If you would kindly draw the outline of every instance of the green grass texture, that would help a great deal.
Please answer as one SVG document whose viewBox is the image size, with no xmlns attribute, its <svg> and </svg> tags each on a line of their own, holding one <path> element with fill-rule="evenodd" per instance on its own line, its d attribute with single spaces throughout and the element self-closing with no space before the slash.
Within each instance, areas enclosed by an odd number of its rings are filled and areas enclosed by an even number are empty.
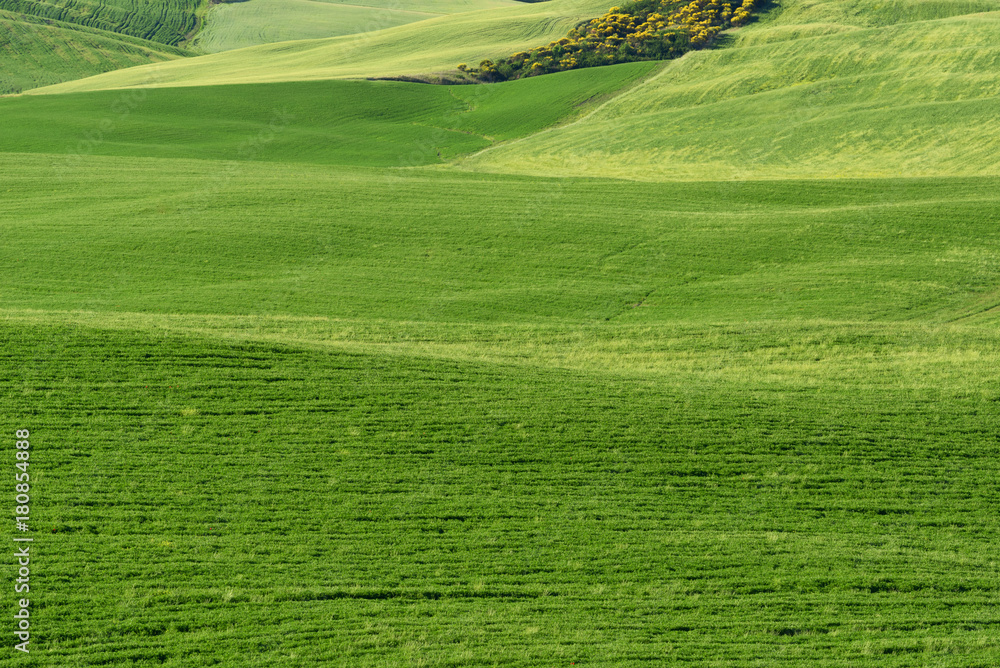
<svg viewBox="0 0 1000 668">
<path fill-rule="evenodd" d="M 989 666 L 997 661 L 996 497 L 1000 240 L 996 180 L 952 179 L 649 184 L 626 181 L 483 175 L 432 168 L 393 170 L 265 162 L 92 156 L 61 175 L 53 198 L 53 154 L 0 156 L 2 179 L 2 403 L 8 430 L 32 429 L 37 567 L 32 580 L 39 665 L 571 665 Z"/>
<path fill-rule="evenodd" d="M 606 3 L 595 0 L 551 0 L 534 4 L 516 3 L 511 6 L 460 13 L 394 27 L 325 39 L 270 44 L 202 56 L 184 64 L 156 67 L 160 79 L 156 86 L 185 86 L 414 75 L 440 71 L 454 71 L 458 62 L 477 63 L 484 58 L 502 56 L 559 38 L 580 22 L 607 11 Z M 149 86 L 150 69 L 137 67 L 40 89 L 36 93 L 62 93 Z"/>
<path fill-rule="evenodd" d="M 512 5 L 515 0 L 466 0 L 462 2 L 445 2 L 441 0 L 399 1 L 374 1 L 369 3 L 343 2 L 324 0 L 255 0 L 248 2 L 221 3 L 213 6 L 206 15 L 205 24 L 193 41 L 191 46 L 210 53 L 288 40 L 314 39 L 366 32 L 393 27 L 444 15 Z"/>
<path fill-rule="evenodd" d="M 60 167 L 79 162 L 87 155 L 105 155 L 317 163 L 401 167 L 447 162 L 498 142 L 523 136 L 579 115 L 589 105 L 650 73 L 655 65 L 649 62 L 568 72 L 556 76 L 499 84 L 441 86 L 389 81 L 326 81 L 208 87 L 143 89 L 54 96 L 22 96 L 0 100 L 0 111 L 8 131 L 0 136 L 0 151 L 61 154 Z"/>
<path fill-rule="evenodd" d="M 658 75 L 569 124 L 483 151 L 466 162 L 468 169 L 542 176 L 569 175 L 650 180 L 718 180 L 979 175 L 996 175 L 997 165 L 992 149 L 1000 77 L 1000 13 L 981 3 L 927 2 L 848 6 L 839 2 L 809 3 L 794 0 L 763 13 L 759 22 L 729 33 L 723 48 L 694 52 L 667 64 Z M 340 77 L 426 72 L 447 62 L 458 63 L 464 55 L 497 53 L 499 36 L 539 29 L 541 13 L 571 6 L 555 2 L 461 14 L 359 36 L 265 46 L 155 66 L 158 86 L 206 85 L 212 82 Z M 53 92 L 149 84 L 150 65 L 39 90 Z M 459 40 L 451 31 L 474 21 L 491 32 Z M 509 19 L 512 12 L 533 13 L 524 24 Z"/>
<path fill-rule="evenodd" d="M 536 5 L 457 14 L 363 35 L 265 46 L 113 73 L 50 90 L 119 88 L 0 99 L 0 423 L 13 476 L 15 429 L 30 429 L 32 653 L 0 652 L 0 666 L 310 667 L 471 666 L 988 668 L 1000 664 L 1000 573 L 996 568 L 1000 459 L 1000 177 L 990 175 L 993 7 L 984 3 L 910 0 L 877 4 L 792 0 L 730 36 L 724 49 L 679 59 L 576 71 L 493 85 L 435 86 L 385 81 L 304 80 L 420 71 L 464 53 L 532 44 L 608 7 L 554 0 Z"/>
<path fill-rule="evenodd" d="M 997 94 L 1000 89 L 1000 15 L 994 2 L 810 2 L 791 0 L 764 13 L 758 23 L 730 32 L 728 48 L 695 52 L 670 63 L 657 77 L 610 103 L 581 122 L 483 153 L 474 163 L 477 168 L 538 174 L 563 174 L 655 180 L 706 180 L 981 175 L 997 175 L 994 129 L 1000 116 Z"/>
<path fill-rule="evenodd" d="M 51 20 L 0 11 L 0 95 L 15 93 L 38 87 L 90 76 L 112 70 L 175 59 L 191 54 L 185 50 L 128 36 Z"/>
<path fill-rule="evenodd" d="M 81 0 L 64 0 L 57 2 L 41 2 L 33 0 L 0 0 L 0 10 L 17 14 L 63 22 L 141 38 L 167 45 L 179 45 L 197 26 L 196 12 L 201 4 L 201 0 Z"/>
</svg>

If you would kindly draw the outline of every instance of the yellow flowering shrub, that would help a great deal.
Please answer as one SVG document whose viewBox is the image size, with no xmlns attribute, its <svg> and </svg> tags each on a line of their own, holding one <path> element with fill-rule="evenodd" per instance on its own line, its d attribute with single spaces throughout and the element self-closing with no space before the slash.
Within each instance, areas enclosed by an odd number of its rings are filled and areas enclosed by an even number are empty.
<svg viewBox="0 0 1000 668">
<path fill-rule="evenodd" d="M 578 26 L 565 37 L 528 51 L 519 52 L 497 62 L 483 61 L 479 69 L 464 70 L 475 78 L 486 81 L 498 81 L 564 70 L 640 60 L 659 60 L 675 58 L 692 49 L 706 48 L 711 45 L 720 32 L 731 27 L 743 26 L 751 17 L 755 0 L 745 0 L 737 7 L 732 0 L 692 0 L 688 2 L 673 0 L 636 0 L 626 5 L 613 7 L 604 15 Z"/>
</svg>

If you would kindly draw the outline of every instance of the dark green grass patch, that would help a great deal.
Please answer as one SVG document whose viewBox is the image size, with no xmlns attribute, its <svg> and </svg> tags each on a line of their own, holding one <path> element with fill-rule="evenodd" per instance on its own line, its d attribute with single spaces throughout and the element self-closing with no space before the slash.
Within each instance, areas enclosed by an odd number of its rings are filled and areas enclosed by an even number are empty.
<svg viewBox="0 0 1000 668">
<path fill-rule="evenodd" d="M 945 388 L 861 393 L 703 381 L 685 386 L 567 372 L 403 357 L 310 352 L 273 344 L 223 344 L 195 338 L 6 324 L 2 327 L 5 424 L 31 428 L 36 564 L 31 585 L 38 665 L 396 665 L 420 661 L 430 665 L 804 665 L 990 665 L 1000 654 L 996 640 L 998 580 L 994 567 L 997 452 L 995 403 Z"/>
<path fill-rule="evenodd" d="M 498 85 L 444 86 L 382 81 L 336 81 L 110 91 L 62 96 L 36 96 L 0 100 L 6 130 L 0 138 L 0 151 L 86 155 L 105 155 L 301 162 L 379 166 L 412 166 L 438 163 L 491 145 L 494 140 L 504 140 L 532 133 L 579 112 L 581 106 L 621 88 L 650 71 L 651 63 L 640 63 L 588 72 L 568 72 L 541 85 L 530 81 Z"/>
<path fill-rule="evenodd" d="M 511 177 L 433 169 L 384 170 L 267 162 L 9 154 L 1 156 L 0 404 L 7 430 L 32 429 L 34 661 L 40 665 L 297 666 L 495 665 L 990 666 L 998 660 L 996 544 L 998 387 L 996 182 L 988 179 L 672 184 Z"/>
<path fill-rule="evenodd" d="M 5 307 L 96 311 L 288 315 L 454 322 L 735 322 L 784 319 L 944 321 L 992 311 L 1000 302 L 1000 237 L 994 223 L 1000 212 L 993 179 L 716 184 L 654 184 L 591 180 L 555 180 L 422 170 L 348 170 L 296 165 L 91 158 L 81 167 L 61 156 L 3 157 L 3 239 L 0 258 L 7 273 L 1 287 Z"/>
<path fill-rule="evenodd" d="M 31 0 L 0 0 L 0 10 L 20 14 L 129 35 L 168 45 L 178 45 L 196 25 L 195 13 L 201 2 L 197 0 L 68 0 L 62 2 L 38 2 Z"/>
<path fill-rule="evenodd" d="M 47 85 L 94 75 L 111 70 L 179 58 L 190 54 L 182 49 L 97 29 L 46 19 L 16 14 L 0 10 L 0 95 L 20 92 Z"/>
</svg>

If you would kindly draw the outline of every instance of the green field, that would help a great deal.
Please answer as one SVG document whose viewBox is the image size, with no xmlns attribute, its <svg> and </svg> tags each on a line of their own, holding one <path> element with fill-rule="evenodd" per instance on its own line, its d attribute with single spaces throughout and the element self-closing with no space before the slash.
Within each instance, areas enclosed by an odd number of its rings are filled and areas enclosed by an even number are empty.
<svg viewBox="0 0 1000 668">
<path fill-rule="evenodd" d="M 64 0 L 57 2 L 42 2 L 34 0 L 0 0 L 0 9 L 7 12 L 56 21 L 137 37 L 167 45 L 179 45 L 197 25 L 196 12 L 203 0 Z"/>
<path fill-rule="evenodd" d="M 43 86 L 84 78 L 114 70 L 178 59 L 194 53 L 178 45 L 195 33 L 199 25 L 196 15 L 202 0 L 161 0 L 137 2 L 133 0 L 68 0 L 57 2 L 41 2 L 34 0 L 0 0 L 0 95 L 14 94 Z M 148 73 L 140 84 L 149 85 Z"/>
<path fill-rule="evenodd" d="M 995 9 L 986 3 L 908 0 L 850 3 L 791 0 L 728 36 L 720 48 L 665 63 L 635 63 L 490 84 L 451 86 L 342 79 L 435 71 L 459 55 L 536 45 L 600 6 L 554 0 L 539 5 L 470 11 L 353 37 L 270 45 L 135 68 L 0 101 L 0 409 L 11 476 L 16 429 L 30 429 L 31 525 L 31 547 L 31 656 L 5 648 L 0 666 L 435 666 L 990 667 L 1000 664 L 1000 572 L 997 568 L 1000 438 L 1000 178 L 992 167 Z"/>
<path fill-rule="evenodd" d="M 714 184 L 648 184 L 487 176 L 431 171 L 397 173 L 259 162 L 228 172 L 220 162 L 97 157 L 61 176 L 59 200 L 48 199 L 51 155 L 5 157 L 4 268 L 5 413 L 35 434 L 38 498 L 40 655 L 48 665 L 151 663 L 249 665 L 536 664 L 644 665 L 712 659 L 715 665 L 990 665 L 999 655 L 994 561 L 997 448 L 997 286 L 1000 237 L 991 222 L 1000 211 L 994 180 L 744 183 L 737 193 Z"/>
<path fill-rule="evenodd" d="M 331 38 L 264 45 L 209 55 L 157 68 L 159 86 L 186 86 L 417 75 L 440 71 L 453 71 L 459 62 L 477 63 L 484 58 L 505 55 L 559 38 L 578 23 L 607 11 L 606 2 L 595 0 L 550 0 L 534 4 L 516 3 L 512 6 L 450 15 L 377 31 Z M 39 93 L 60 93 L 149 86 L 149 68 L 138 67 L 33 91 Z"/>
<path fill-rule="evenodd" d="M 0 152 L 65 154 L 58 165 L 79 164 L 85 155 L 103 155 L 240 160 L 396 167 L 442 163 L 578 116 L 594 101 L 650 73 L 656 64 L 647 62 L 577 71 L 494 86 L 438 86 L 388 81 L 331 81 L 97 92 L 65 96 L 19 97 L 0 100 L 0 112 L 8 131 L 0 137 Z"/>
<path fill-rule="evenodd" d="M 989 175 L 1000 174 L 994 152 L 996 124 L 1000 121 L 1000 6 L 991 2 L 907 2 L 862 4 L 862 11 L 849 2 L 795 2 L 757 25 L 733 32 L 731 48 L 693 53 L 668 65 L 656 79 L 611 103 L 581 123 L 482 155 L 477 163 L 484 169 L 545 174 L 552 173 L 650 179 L 761 179 Z"/>
<path fill-rule="evenodd" d="M 127 36 L 65 23 L 15 14 L 0 9 L 0 95 L 8 94 L 123 68 L 175 59 L 189 54 L 181 49 Z"/>
<path fill-rule="evenodd" d="M 375 31 L 449 14 L 513 5 L 515 0 L 465 0 L 461 2 L 446 2 L 442 0 L 406 1 L 339 2 L 335 0 L 254 0 L 247 2 L 225 3 L 216 5 L 207 13 L 205 24 L 192 45 L 208 53 L 290 40 L 314 39 Z"/>
</svg>

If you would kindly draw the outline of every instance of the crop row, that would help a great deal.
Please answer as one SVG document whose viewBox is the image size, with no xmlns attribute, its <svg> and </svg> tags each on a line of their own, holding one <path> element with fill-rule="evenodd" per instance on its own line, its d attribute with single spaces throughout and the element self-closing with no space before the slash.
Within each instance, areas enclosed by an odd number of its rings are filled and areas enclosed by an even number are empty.
<svg viewBox="0 0 1000 668">
<path fill-rule="evenodd" d="M 71 0 L 58 4 L 36 2 L 32 0 L 0 0 L 0 10 L 46 18 L 143 38 L 152 41 L 170 45 L 177 45 L 196 26 L 195 11 L 198 5 L 197 0 L 159 0 L 155 3 L 141 2 L 134 0 L 101 1 L 91 0 Z"/>
<path fill-rule="evenodd" d="M 180 336 L 152 337 L 71 327 L 3 327 L 0 365 L 8 379 L 3 411 L 31 427 L 41 495 L 35 517 L 47 557 L 37 583 L 50 601 L 35 622 L 46 631 L 45 649 L 67 665 L 99 662 L 109 652 L 170 665 L 237 661 L 251 653 L 276 666 L 290 653 L 306 662 L 348 660 L 352 666 L 407 662 L 415 651 L 431 663 L 535 665 L 547 654 L 593 665 L 646 665 L 714 660 L 721 665 L 745 665 L 745 657 L 772 654 L 769 665 L 854 665 L 876 654 L 895 666 L 916 655 L 945 665 L 968 665 L 997 658 L 995 540 L 996 425 L 988 398 L 904 387 L 875 396 L 834 390 L 762 391 L 752 378 L 737 384 L 672 385 L 566 372 L 391 356 L 312 352 L 274 344 L 227 344 Z"/>
<path fill-rule="evenodd" d="M 36 17 L 27 17 L 0 11 L 0 46 L 3 50 L 3 67 L 0 71 L 0 93 L 15 93 L 40 86 L 92 75 L 118 68 L 144 64 L 180 55 L 180 50 L 132 37 Z"/>
</svg>

